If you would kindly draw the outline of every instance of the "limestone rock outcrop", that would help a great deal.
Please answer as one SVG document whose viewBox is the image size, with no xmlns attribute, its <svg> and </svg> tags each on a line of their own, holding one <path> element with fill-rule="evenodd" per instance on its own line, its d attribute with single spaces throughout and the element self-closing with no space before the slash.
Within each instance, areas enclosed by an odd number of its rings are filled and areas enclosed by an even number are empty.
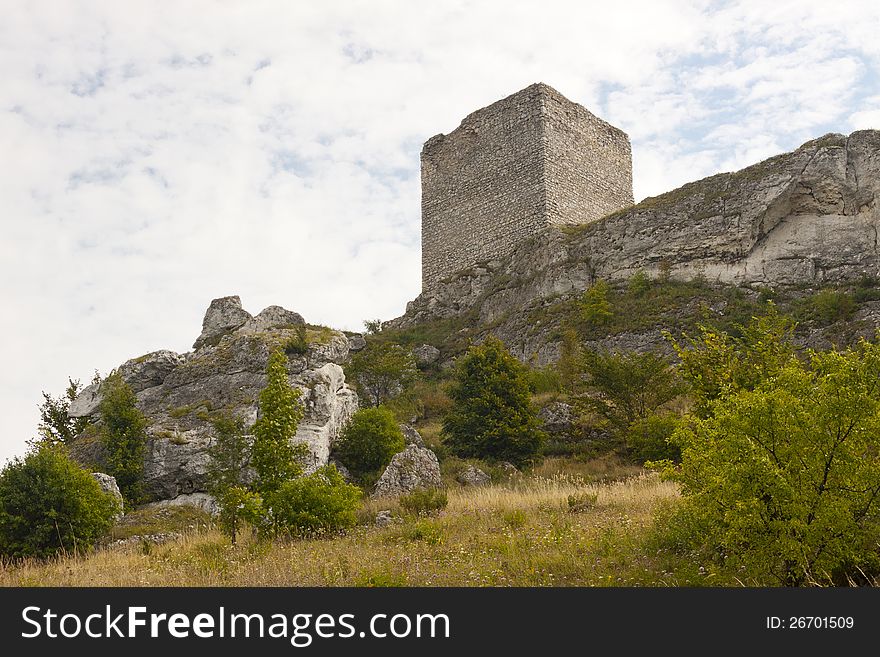
<svg viewBox="0 0 880 657">
<path fill-rule="evenodd" d="M 115 478 L 105 473 L 98 472 L 94 472 L 90 474 L 98 483 L 103 492 L 110 495 L 118 504 L 119 511 L 116 516 L 117 520 L 123 516 L 124 500 Z"/>
<path fill-rule="evenodd" d="M 441 487 L 442 483 L 438 460 L 434 452 L 426 448 L 411 444 L 401 452 L 395 455 L 377 482 L 373 498 L 392 497 L 411 492 L 416 489 Z"/>
<path fill-rule="evenodd" d="M 238 297 L 232 296 L 212 301 L 203 321 L 203 331 L 193 352 L 182 354 L 161 350 L 126 362 L 117 369 L 136 394 L 138 407 L 149 420 L 144 469 L 144 491 L 149 500 L 177 500 L 206 507 L 203 497 L 209 460 L 207 450 L 212 438 L 210 420 L 212 413 L 223 410 L 243 418 L 249 428 L 257 418 L 259 393 L 266 384 L 265 370 L 270 352 L 279 346 L 283 348 L 305 325 L 300 315 L 273 305 L 254 317 L 242 309 Z M 306 326 L 307 349 L 289 355 L 289 382 L 300 390 L 305 413 L 294 440 L 309 445 L 308 466 L 310 470 L 327 463 L 330 446 L 358 406 L 357 394 L 347 386 L 341 365 L 348 357 L 348 338 L 340 332 Z M 71 405 L 71 415 L 99 420 L 100 384 L 86 387 Z M 82 462 L 101 466 L 103 455 L 100 442 L 85 435 L 71 446 L 72 455 Z"/>
<path fill-rule="evenodd" d="M 469 465 L 455 476 L 457 481 L 464 486 L 474 487 L 487 485 L 491 483 L 491 478 L 482 470 L 472 465 Z"/>
</svg>

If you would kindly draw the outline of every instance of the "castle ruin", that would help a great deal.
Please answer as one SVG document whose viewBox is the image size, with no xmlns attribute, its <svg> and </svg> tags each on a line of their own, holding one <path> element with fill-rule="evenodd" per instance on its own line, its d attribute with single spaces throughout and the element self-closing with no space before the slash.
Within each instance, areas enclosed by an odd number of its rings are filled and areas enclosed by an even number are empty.
<svg viewBox="0 0 880 657">
<path fill-rule="evenodd" d="M 628 136 L 545 84 L 537 83 L 468 115 L 452 133 L 433 136 L 424 145 L 421 156 L 422 208 L 422 286 L 425 291 L 441 280 L 472 265 L 508 255 L 518 243 L 552 225 L 585 224 L 633 204 L 631 149 Z"/>
</svg>

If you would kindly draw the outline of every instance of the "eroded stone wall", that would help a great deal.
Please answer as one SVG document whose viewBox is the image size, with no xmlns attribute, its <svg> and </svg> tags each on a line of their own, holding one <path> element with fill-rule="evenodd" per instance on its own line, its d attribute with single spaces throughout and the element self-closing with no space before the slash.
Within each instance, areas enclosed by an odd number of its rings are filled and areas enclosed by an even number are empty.
<svg viewBox="0 0 880 657">
<path fill-rule="evenodd" d="M 425 142 L 421 158 L 422 192 L 422 237 L 423 289 L 428 289 L 439 281 L 474 264 L 507 256 L 517 244 L 541 231 L 548 224 L 587 223 L 632 203 L 632 182 L 630 144 L 626 135 L 544 84 L 536 84 L 467 116 L 458 128 L 447 135 L 438 135 Z"/>
</svg>

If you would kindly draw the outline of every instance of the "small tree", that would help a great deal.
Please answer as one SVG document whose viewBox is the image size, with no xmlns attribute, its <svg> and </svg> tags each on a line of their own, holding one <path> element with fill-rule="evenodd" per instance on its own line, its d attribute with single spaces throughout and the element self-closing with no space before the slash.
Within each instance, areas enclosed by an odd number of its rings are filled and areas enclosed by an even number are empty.
<svg viewBox="0 0 880 657">
<path fill-rule="evenodd" d="M 101 423 L 100 435 L 108 468 L 108 473 L 115 477 L 127 505 L 135 504 L 141 499 L 147 422 L 146 417 L 137 409 L 135 393 L 118 372 L 112 372 L 101 385 L 102 400 L 100 406 Z"/>
<path fill-rule="evenodd" d="M 443 424 L 445 443 L 457 456 L 506 460 L 520 466 L 537 456 L 546 434 L 539 429 L 539 421 L 531 404 L 526 367 L 508 353 L 502 342 L 490 335 L 481 345 L 471 347 L 456 368 L 455 379 L 449 393 L 453 405 Z"/>
<path fill-rule="evenodd" d="M 664 358 L 652 353 L 603 353 L 586 351 L 583 356 L 582 362 L 588 393 L 581 402 L 605 419 L 618 437 L 623 438 L 629 428 L 635 421 L 645 419 L 680 394 L 684 389 L 675 371 Z"/>
<path fill-rule="evenodd" d="M 408 387 L 417 378 L 417 368 L 412 354 L 401 346 L 393 343 L 380 342 L 371 344 L 366 348 L 353 356 L 348 372 L 356 384 L 359 392 L 365 397 L 371 406 L 378 407 Z"/>
<path fill-rule="evenodd" d="M 221 415 L 213 419 L 213 441 L 208 450 L 211 459 L 208 469 L 209 490 L 216 498 L 220 507 L 220 524 L 230 537 L 232 544 L 236 545 L 237 533 L 242 520 L 254 520 L 255 516 L 259 518 L 260 496 L 247 489 L 247 472 L 251 456 L 251 445 L 244 432 L 244 423 L 242 419 L 231 415 Z"/>
<path fill-rule="evenodd" d="M 645 271 L 640 269 L 634 274 L 630 278 L 628 282 L 628 290 L 630 294 L 636 297 L 640 297 L 650 290 L 651 286 L 651 280 Z"/>
<path fill-rule="evenodd" d="M 69 443 L 88 425 L 88 418 L 71 418 L 68 413 L 70 404 L 77 396 L 82 388 L 80 381 L 69 378 L 67 387 L 63 395 L 54 398 L 43 390 L 42 395 L 45 401 L 40 406 L 40 422 L 38 426 L 39 438 L 36 442 L 55 445 Z"/>
<path fill-rule="evenodd" d="M 388 465 L 394 455 L 403 450 L 405 446 L 404 437 L 393 413 L 385 407 L 360 409 L 354 414 L 334 447 L 335 452 L 341 462 L 357 477 L 376 472 Z"/>
<path fill-rule="evenodd" d="M 267 384 L 260 394 L 259 400 L 260 416 L 253 427 L 254 437 L 251 462 L 257 474 L 257 480 L 254 487 L 272 516 L 271 523 L 277 532 L 277 516 L 272 515 L 275 494 L 285 482 L 302 474 L 302 461 L 307 449 L 304 444 L 293 442 L 299 423 L 305 414 L 300 398 L 300 391 L 289 384 L 287 370 L 287 358 L 283 351 L 277 350 L 270 355 L 267 366 Z"/>
<path fill-rule="evenodd" d="M 708 558 L 756 578 L 790 586 L 817 583 L 845 584 L 851 579 L 880 571 L 877 547 L 880 537 L 880 453 L 877 438 L 880 433 L 880 346 L 863 342 L 845 352 L 809 353 L 806 361 L 790 356 L 783 362 L 773 361 L 772 373 L 755 380 L 746 375 L 749 386 L 724 386 L 705 403 L 702 416 L 680 426 L 672 438 L 682 449 L 681 467 L 666 467 L 664 475 L 680 484 L 683 498 L 675 519 L 667 526 L 692 527 L 690 541 Z M 776 336 L 770 324 L 743 354 L 748 375 L 762 371 L 752 366 L 767 360 L 767 342 Z M 703 347 L 702 361 L 727 363 L 729 341 L 712 340 Z"/>
<path fill-rule="evenodd" d="M 560 356 L 556 366 L 563 389 L 570 394 L 577 392 L 581 386 L 583 374 L 583 370 L 581 362 L 582 354 L 582 348 L 575 329 L 567 329 L 563 332 L 560 347 Z"/>
<path fill-rule="evenodd" d="M 581 299 L 580 308 L 581 319 L 590 327 L 599 326 L 608 324 L 613 316 L 612 307 L 609 299 L 610 287 L 606 281 L 600 279 L 588 288 Z"/>
<path fill-rule="evenodd" d="M 45 445 L 7 464 L 0 474 L 0 554 L 7 557 L 45 557 L 64 551 L 76 552 L 90 548 L 111 527 L 114 517 L 120 510 L 115 499 L 102 491 L 97 481 L 69 458 L 61 448 Z"/>
</svg>

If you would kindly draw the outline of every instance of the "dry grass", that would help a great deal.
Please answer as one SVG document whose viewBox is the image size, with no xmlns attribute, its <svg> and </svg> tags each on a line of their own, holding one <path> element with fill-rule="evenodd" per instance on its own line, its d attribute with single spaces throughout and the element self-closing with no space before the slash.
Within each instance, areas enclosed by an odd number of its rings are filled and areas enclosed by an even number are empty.
<svg viewBox="0 0 880 657">
<path fill-rule="evenodd" d="M 658 555 L 646 554 L 642 539 L 657 504 L 676 497 L 675 487 L 646 474 L 609 484 L 588 483 L 576 476 L 558 474 L 551 477 L 519 477 L 504 485 L 449 491 L 449 506 L 435 517 L 401 516 L 398 523 L 383 529 L 364 524 L 341 536 L 272 543 L 246 539 L 234 548 L 216 529 L 192 530 L 173 542 L 160 545 L 145 544 L 103 549 L 86 556 L 0 566 L 0 585 L 99 586 L 336 586 L 625 585 L 668 585 L 697 583 L 692 573 L 669 568 Z M 366 520 L 383 507 L 400 511 L 386 502 L 367 502 L 361 515 Z"/>
</svg>

